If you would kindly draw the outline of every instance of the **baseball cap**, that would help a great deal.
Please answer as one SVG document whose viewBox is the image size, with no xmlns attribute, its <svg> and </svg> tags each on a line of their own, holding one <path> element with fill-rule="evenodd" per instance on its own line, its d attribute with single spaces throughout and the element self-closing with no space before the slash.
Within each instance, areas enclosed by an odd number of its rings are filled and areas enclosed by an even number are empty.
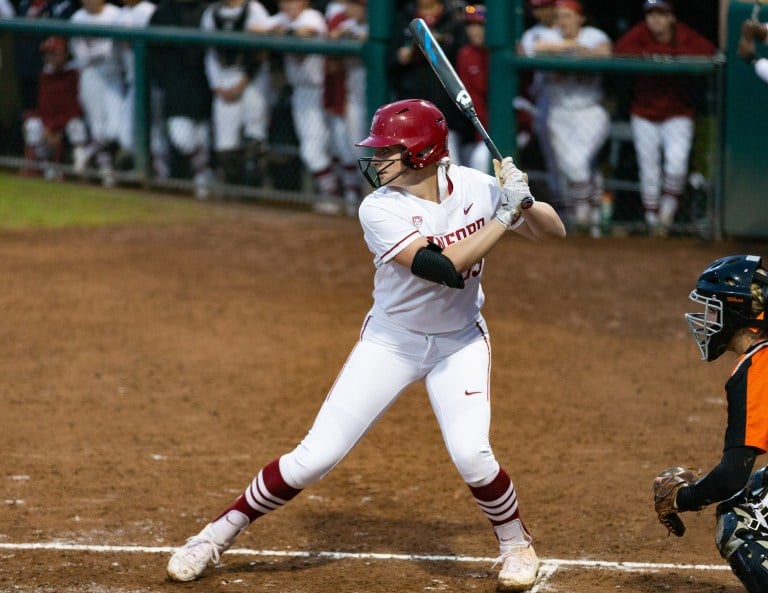
<svg viewBox="0 0 768 593">
<path fill-rule="evenodd" d="M 578 0 L 555 0 L 555 8 L 562 8 L 572 10 L 578 14 L 583 15 L 583 8 L 581 4 Z"/>
<path fill-rule="evenodd" d="M 484 5 L 479 4 L 475 5 L 467 5 L 464 10 L 464 22 L 473 23 L 479 23 L 484 24 L 486 21 L 486 9 Z"/>
<path fill-rule="evenodd" d="M 64 38 L 53 36 L 47 38 L 41 43 L 39 48 L 41 53 L 64 53 L 68 52 L 67 43 Z"/>
<path fill-rule="evenodd" d="M 673 7 L 671 2 L 664 0 L 645 0 L 643 7 L 644 12 L 654 11 L 652 10 L 667 12 L 673 12 Z"/>
</svg>

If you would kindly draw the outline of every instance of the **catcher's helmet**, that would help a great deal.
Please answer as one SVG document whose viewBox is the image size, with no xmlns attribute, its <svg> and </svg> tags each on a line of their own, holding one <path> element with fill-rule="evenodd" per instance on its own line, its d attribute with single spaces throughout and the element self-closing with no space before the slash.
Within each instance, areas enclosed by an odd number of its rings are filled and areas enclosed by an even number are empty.
<svg viewBox="0 0 768 593">
<path fill-rule="evenodd" d="M 724 353 L 733 335 L 742 328 L 768 328 L 762 312 L 757 316 L 753 311 L 752 283 L 761 284 L 764 300 L 768 293 L 768 277 L 761 266 L 761 257 L 753 255 L 736 255 L 718 259 L 708 266 L 699 277 L 695 289 L 690 293 L 689 298 L 705 307 L 704 313 L 687 313 L 685 317 L 702 355 L 702 360 L 713 361 Z"/>
<path fill-rule="evenodd" d="M 384 105 L 377 110 L 373 117 L 369 136 L 358 143 L 357 146 L 377 148 L 399 145 L 405 148 L 401 160 L 410 168 L 417 169 L 436 163 L 442 158 L 448 156 L 447 140 L 448 136 L 448 129 L 444 114 L 433 104 L 427 100 L 407 99 Z"/>
</svg>

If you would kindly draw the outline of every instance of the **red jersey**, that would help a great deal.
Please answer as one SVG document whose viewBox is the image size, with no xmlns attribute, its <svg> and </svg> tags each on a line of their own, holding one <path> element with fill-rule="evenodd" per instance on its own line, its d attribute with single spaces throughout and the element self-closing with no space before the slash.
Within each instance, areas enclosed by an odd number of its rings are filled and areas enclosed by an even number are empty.
<svg viewBox="0 0 768 593">
<path fill-rule="evenodd" d="M 486 128 L 488 125 L 488 85 L 489 51 L 486 47 L 466 44 L 458 51 L 456 62 L 458 76 L 464 83 L 474 103 L 480 121 Z"/>
<path fill-rule="evenodd" d="M 728 406 L 728 423 L 725 438 L 724 449 L 741 446 L 750 446 L 764 453 L 768 448 L 768 341 L 763 341 L 749 348 L 746 353 L 739 358 L 732 374 L 726 384 L 726 391 Z"/>
<path fill-rule="evenodd" d="M 64 129 L 68 121 L 74 118 L 80 118 L 83 114 L 78 98 L 79 88 L 79 72 L 74 68 L 67 67 L 58 71 L 51 70 L 46 67 L 42 71 L 39 77 L 38 104 L 36 114 L 41 118 L 46 129 L 52 132 L 58 132 Z"/>
<path fill-rule="evenodd" d="M 635 80 L 631 113 L 653 121 L 662 121 L 674 116 L 694 116 L 694 101 L 690 94 L 691 82 L 688 77 L 676 75 L 638 75 Z M 644 21 L 634 26 L 615 42 L 613 50 L 614 55 L 625 55 L 650 57 L 656 55 L 681 56 L 712 56 L 716 51 L 714 44 L 690 27 L 682 23 L 675 23 L 673 37 L 671 43 L 661 43 L 654 38 Z"/>
</svg>

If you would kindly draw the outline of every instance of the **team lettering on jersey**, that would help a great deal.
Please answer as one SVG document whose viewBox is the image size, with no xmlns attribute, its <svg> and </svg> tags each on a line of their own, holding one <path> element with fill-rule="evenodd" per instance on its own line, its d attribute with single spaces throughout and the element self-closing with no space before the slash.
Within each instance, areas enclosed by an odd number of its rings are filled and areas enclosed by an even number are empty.
<svg viewBox="0 0 768 593">
<path fill-rule="evenodd" d="M 481 217 L 475 221 L 457 230 L 441 236 L 427 236 L 428 240 L 442 248 L 462 240 L 467 237 L 476 232 L 485 225 L 485 219 Z M 481 260 L 463 273 L 462 276 L 465 282 L 471 278 L 480 276 L 482 272 L 484 260 Z"/>
<path fill-rule="evenodd" d="M 465 226 L 464 227 L 441 236 L 427 236 L 428 240 L 442 248 L 462 240 L 476 232 L 485 225 L 485 219 L 481 217 L 477 220 Z"/>
</svg>

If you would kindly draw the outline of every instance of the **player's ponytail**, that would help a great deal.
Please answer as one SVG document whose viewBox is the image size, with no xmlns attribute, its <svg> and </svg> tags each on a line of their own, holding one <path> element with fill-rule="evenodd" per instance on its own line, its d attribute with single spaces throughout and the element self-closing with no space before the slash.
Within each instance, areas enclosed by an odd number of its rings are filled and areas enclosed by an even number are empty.
<svg viewBox="0 0 768 593">
<path fill-rule="evenodd" d="M 752 314 L 753 318 L 763 320 L 765 323 L 766 305 L 768 302 L 768 271 L 762 268 L 757 268 L 754 273 L 751 285 L 752 305 Z M 763 326 L 759 329 L 756 332 L 760 338 L 768 338 L 768 327 Z"/>
</svg>

